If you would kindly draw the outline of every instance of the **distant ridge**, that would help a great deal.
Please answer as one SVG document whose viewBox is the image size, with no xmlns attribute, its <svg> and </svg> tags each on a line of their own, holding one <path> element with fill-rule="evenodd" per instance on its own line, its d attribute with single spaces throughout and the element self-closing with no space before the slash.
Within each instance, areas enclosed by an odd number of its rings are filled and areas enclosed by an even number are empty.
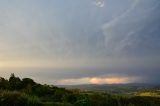
<svg viewBox="0 0 160 106">
<path fill-rule="evenodd" d="M 127 90 L 128 91 L 132 91 L 145 90 L 143 89 L 150 90 L 159 90 L 160 88 L 160 84 L 155 84 L 151 83 L 153 84 L 141 83 L 130 83 L 126 84 L 88 84 L 72 85 L 57 85 L 60 87 L 64 87 L 68 89 L 79 89 L 86 90 L 101 91 L 107 91 L 112 92 L 123 91 Z"/>
</svg>

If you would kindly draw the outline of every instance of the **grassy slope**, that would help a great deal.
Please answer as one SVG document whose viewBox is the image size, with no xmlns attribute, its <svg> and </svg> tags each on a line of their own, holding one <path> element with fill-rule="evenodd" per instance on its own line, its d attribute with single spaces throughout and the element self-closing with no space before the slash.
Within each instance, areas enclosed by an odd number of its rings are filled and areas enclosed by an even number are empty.
<svg viewBox="0 0 160 106">
<path fill-rule="evenodd" d="M 43 85 L 35 83 L 32 79 L 26 78 L 21 80 L 13 75 L 12 76 L 9 80 L 2 79 L 1 77 L 0 84 L 0 106 L 160 106 L 160 99 L 159 94 L 160 96 L 160 91 L 153 89 L 147 88 L 145 85 L 144 89 L 132 85 L 120 85 L 116 86 L 106 85 L 105 86 L 101 85 L 100 87 L 96 87 L 96 85 L 91 85 L 93 88 L 94 86 L 96 90 L 91 90 L 91 88 L 89 85 L 90 90 L 68 89 L 63 88 L 59 88 L 55 86 Z M 102 88 L 103 90 L 99 89 Z"/>
</svg>

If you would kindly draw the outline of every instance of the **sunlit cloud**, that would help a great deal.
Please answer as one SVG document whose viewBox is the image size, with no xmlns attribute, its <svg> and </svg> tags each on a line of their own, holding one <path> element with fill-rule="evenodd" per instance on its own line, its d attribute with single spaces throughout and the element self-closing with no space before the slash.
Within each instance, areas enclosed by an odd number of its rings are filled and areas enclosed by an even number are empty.
<svg viewBox="0 0 160 106">
<path fill-rule="evenodd" d="M 125 83 L 129 83 L 129 78 L 128 77 L 118 78 L 115 77 L 111 78 L 91 78 L 90 81 L 92 84 L 114 84 Z"/>
<path fill-rule="evenodd" d="M 55 81 L 56 84 L 61 85 L 68 85 L 83 84 L 122 84 L 131 83 L 140 79 L 139 77 L 135 77 L 129 76 L 131 77 L 123 76 L 105 76 L 107 77 L 101 76 L 97 76 L 99 77 L 89 77 L 79 78 L 67 79 L 59 80 Z"/>
<path fill-rule="evenodd" d="M 60 80 L 53 82 L 57 85 L 69 85 L 82 84 L 89 84 L 90 82 L 90 78 L 87 77 L 85 78 L 71 79 L 66 79 Z"/>
</svg>

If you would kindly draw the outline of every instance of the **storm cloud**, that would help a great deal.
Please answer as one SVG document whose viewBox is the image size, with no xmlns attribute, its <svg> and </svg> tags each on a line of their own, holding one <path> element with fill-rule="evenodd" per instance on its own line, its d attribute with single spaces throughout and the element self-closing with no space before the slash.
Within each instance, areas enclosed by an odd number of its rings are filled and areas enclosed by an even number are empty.
<svg viewBox="0 0 160 106">
<path fill-rule="evenodd" d="M 31 77 L 40 82 L 55 84 L 66 84 L 67 82 L 71 84 L 94 83 L 108 83 L 117 81 L 117 78 L 121 78 L 121 82 L 116 83 L 123 83 L 140 82 L 159 83 L 160 79 L 158 75 L 160 75 L 160 29 L 160 1 L 158 0 L 97 0 L 44 0 L 16 0 L 12 1 L 6 0 L 0 0 L 0 75 L 6 77 L 11 73 L 14 73 L 22 77 Z"/>
</svg>

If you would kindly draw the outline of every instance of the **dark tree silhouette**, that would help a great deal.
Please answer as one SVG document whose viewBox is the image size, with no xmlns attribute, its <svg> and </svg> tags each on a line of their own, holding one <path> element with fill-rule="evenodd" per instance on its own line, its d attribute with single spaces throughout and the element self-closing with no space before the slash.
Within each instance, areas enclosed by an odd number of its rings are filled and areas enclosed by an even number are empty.
<svg viewBox="0 0 160 106">
<path fill-rule="evenodd" d="M 10 89 L 13 90 L 18 90 L 22 88 L 22 87 L 21 84 L 22 86 L 21 79 L 19 77 L 15 77 L 14 73 L 13 72 L 10 76 L 9 81 Z"/>
</svg>

